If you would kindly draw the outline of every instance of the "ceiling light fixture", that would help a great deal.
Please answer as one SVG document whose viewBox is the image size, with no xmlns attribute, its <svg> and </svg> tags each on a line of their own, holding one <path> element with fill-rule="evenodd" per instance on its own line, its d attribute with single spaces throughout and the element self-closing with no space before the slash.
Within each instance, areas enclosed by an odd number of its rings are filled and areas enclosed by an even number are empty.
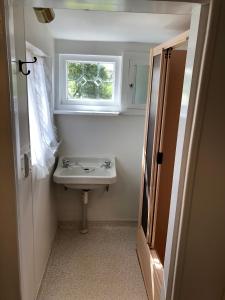
<svg viewBox="0 0 225 300">
<path fill-rule="evenodd" d="M 50 8 L 40 8 L 34 7 L 34 10 L 37 18 L 40 23 L 49 23 L 54 20 L 55 16 L 54 10 Z"/>
</svg>

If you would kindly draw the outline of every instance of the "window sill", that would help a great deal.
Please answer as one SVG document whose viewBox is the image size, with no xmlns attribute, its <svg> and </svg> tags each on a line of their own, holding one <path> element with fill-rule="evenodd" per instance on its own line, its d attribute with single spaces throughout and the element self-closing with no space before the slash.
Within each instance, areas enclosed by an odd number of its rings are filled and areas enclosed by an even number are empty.
<svg viewBox="0 0 225 300">
<path fill-rule="evenodd" d="M 54 114 L 57 115 L 76 115 L 93 116 L 117 116 L 121 113 L 117 111 L 108 111 L 110 112 L 104 111 L 80 111 L 58 110 L 54 110 Z"/>
<path fill-rule="evenodd" d="M 128 109 L 124 111 L 120 114 L 131 116 L 145 116 L 146 112 L 145 109 Z"/>
</svg>

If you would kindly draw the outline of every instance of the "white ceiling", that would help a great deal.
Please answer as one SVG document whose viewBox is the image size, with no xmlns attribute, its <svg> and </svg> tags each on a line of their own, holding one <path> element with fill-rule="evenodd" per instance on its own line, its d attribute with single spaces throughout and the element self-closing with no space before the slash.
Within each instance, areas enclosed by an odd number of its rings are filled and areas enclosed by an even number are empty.
<svg viewBox="0 0 225 300">
<path fill-rule="evenodd" d="M 54 9 L 56 15 L 54 21 L 48 24 L 48 26 L 54 38 L 59 39 L 79 40 L 110 41 L 140 42 L 155 43 L 160 43 L 168 39 L 189 28 L 190 22 L 190 15 L 153 14 L 143 13 L 110 12 L 89 11 L 85 11 L 62 9 Z"/>
</svg>

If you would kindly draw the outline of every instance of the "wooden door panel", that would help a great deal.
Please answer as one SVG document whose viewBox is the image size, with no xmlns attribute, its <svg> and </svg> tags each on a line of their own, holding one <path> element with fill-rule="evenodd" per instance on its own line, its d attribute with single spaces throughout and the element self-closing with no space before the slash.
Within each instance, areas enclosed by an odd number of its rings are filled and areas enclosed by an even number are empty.
<svg viewBox="0 0 225 300">
<path fill-rule="evenodd" d="M 163 164 L 158 166 L 155 201 L 156 203 L 154 225 L 153 247 L 156 251 L 162 263 L 164 262 L 165 249 L 169 214 L 172 183 L 174 163 L 176 147 L 176 143 L 180 109 L 185 65 L 186 59 L 186 50 L 173 50 L 170 54 L 167 71 L 165 96 L 163 112 L 162 127 L 161 131 L 159 151 L 163 153 Z"/>
<path fill-rule="evenodd" d="M 139 211 L 139 219 L 137 237 L 137 252 L 149 299 L 159 300 L 161 295 L 161 290 L 163 283 L 164 270 L 163 265 L 165 250 L 167 231 L 170 202 L 171 187 L 176 143 L 177 131 L 181 97 L 183 86 L 183 80 L 186 56 L 183 46 L 186 42 L 188 37 L 188 31 L 170 41 L 151 50 L 151 62 L 148 99 L 146 113 L 142 168 L 142 176 Z M 164 153 L 163 164 L 158 164 L 156 158 L 159 151 Z M 178 52 L 175 48 L 179 45 L 184 53 Z M 178 63 L 178 70 L 176 65 Z"/>
<path fill-rule="evenodd" d="M 160 70 L 160 75 L 157 79 L 159 78 L 158 87 L 158 92 L 156 96 L 157 98 L 157 107 L 154 116 L 154 123 L 149 125 L 151 128 L 152 134 L 151 147 L 150 154 L 151 152 L 151 161 L 149 162 L 146 160 L 148 164 L 149 171 L 149 204 L 148 223 L 149 221 L 147 237 L 148 243 L 152 240 L 151 239 L 153 227 L 154 216 L 155 200 L 155 190 L 157 175 L 157 164 L 156 162 L 157 158 L 157 154 L 159 146 L 160 140 L 161 124 L 163 108 L 163 104 L 165 89 L 165 85 L 167 65 L 168 51 L 163 49 L 161 53 Z M 151 110 L 149 114 L 151 117 Z"/>
<path fill-rule="evenodd" d="M 9 1 L 7 9 L 9 10 L 9 19 L 7 24 L 9 31 L 9 50 L 11 62 L 13 108 L 12 112 L 13 116 L 15 140 L 16 174 L 17 196 L 18 199 L 17 203 L 18 221 L 19 249 L 20 273 L 21 296 L 25 300 L 31 300 L 35 299 L 35 294 L 34 285 L 35 281 L 34 276 L 34 246 L 33 223 L 33 210 L 32 187 L 32 179 L 31 172 L 25 172 L 26 166 L 29 165 L 24 163 L 30 161 L 30 143 L 29 128 L 28 105 L 27 89 L 26 82 L 27 78 L 18 71 L 18 60 L 26 60 L 25 49 L 24 15 L 24 10 L 23 1 Z"/>
<path fill-rule="evenodd" d="M 146 161 L 147 179 L 148 183 L 150 182 L 150 178 L 152 162 L 152 153 L 154 138 L 155 125 L 156 121 L 157 113 L 158 101 L 160 82 L 160 75 L 161 59 L 161 55 L 157 55 L 157 56 L 153 58 L 153 71 L 152 80 L 151 97 L 151 101 L 149 109 L 148 131 L 147 133 L 146 154 Z"/>
<path fill-rule="evenodd" d="M 152 164 L 152 155 L 154 139 L 155 129 L 157 118 L 158 102 L 159 96 L 160 80 L 162 64 L 161 61 L 162 55 L 158 55 L 153 58 L 152 67 L 152 72 L 151 89 L 150 98 L 151 100 L 148 107 L 149 111 L 148 118 L 146 136 L 147 134 L 144 152 L 144 159 L 145 163 L 144 172 L 144 176 L 142 192 L 143 193 L 142 198 L 143 196 L 142 203 L 142 217 L 141 215 L 143 229 L 145 233 L 146 237 L 147 237 L 149 230 L 148 226 L 149 220 L 149 209 L 150 211 L 149 203 L 149 199 L 150 179 Z"/>
</svg>

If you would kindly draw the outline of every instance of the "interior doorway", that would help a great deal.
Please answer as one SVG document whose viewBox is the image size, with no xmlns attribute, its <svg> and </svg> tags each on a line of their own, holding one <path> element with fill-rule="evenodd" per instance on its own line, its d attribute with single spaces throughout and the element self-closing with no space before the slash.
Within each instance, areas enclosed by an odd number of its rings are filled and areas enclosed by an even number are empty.
<svg viewBox="0 0 225 300">
<path fill-rule="evenodd" d="M 175 9 L 173 5 L 172 5 L 170 9 L 169 8 L 170 13 L 171 11 L 175 11 Z M 190 7 L 185 6 L 181 6 L 186 9 L 187 12 L 187 9 L 190 13 Z M 143 9 L 144 11 L 145 7 L 144 5 L 142 9 Z M 147 5 L 146 2 L 145 4 Z M 165 242 L 164 245 L 165 247 Z M 47 5 L 46 3 L 45 5 Z M 162 9 L 161 7 L 160 9 Z M 33 3 L 33 5 L 34 5 L 34 4 Z M 40 5 L 40 4 L 39 3 L 39 5 Z M 58 5 L 59 5 L 59 4 L 58 3 Z"/>
</svg>

